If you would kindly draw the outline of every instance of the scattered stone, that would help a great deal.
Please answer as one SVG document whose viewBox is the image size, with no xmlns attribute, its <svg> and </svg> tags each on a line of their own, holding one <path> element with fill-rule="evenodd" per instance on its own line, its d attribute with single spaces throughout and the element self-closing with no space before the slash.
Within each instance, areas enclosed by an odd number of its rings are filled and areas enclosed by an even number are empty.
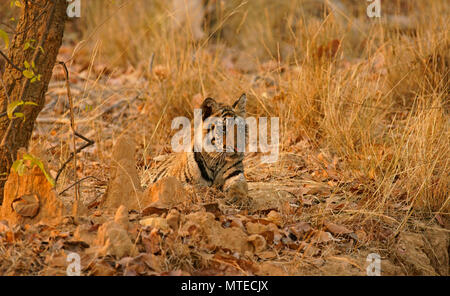
<svg viewBox="0 0 450 296">
<path fill-rule="evenodd" d="M 248 222 L 246 225 L 247 233 L 252 234 L 261 234 L 268 231 L 274 232 L 278 232 L 278 229 L 275 224 L 271 223 L 266 225 L 259 223 L 252 222 Z"/>
<path fill-rule="evenodd" d="M 168 224 L 174 231 L 178 230 L 180 219 L 180 213 L 175 209 L 171 209 L 166 218 Z"/>
<path fill-rule="evenodd" d="M 181 228 L 180 235 L 185 236 L 190 236 L 204 247 L 213 248 L 219 247 L 225 249 L 226 249 L 243 254 L 248 251 L 253 251 L 253 245 L 248 240 L 247 236 L 242 229 L 236 227 L 224 228 L 222 227 L 220 222 L 215 220 L 215 216 L 211 213 L 203 212 L 195 212 L 197 213 L 192 213 L 184 217 Z"/>
<path fill-rule="evenodd" d="M 75 241 L 83 241 L 90 245 L 92 245 L 96 237 L 96 233 L 92 231 L 90 231 L 92 227 L 88 224 L 81 224 L 83 225 L 78 225 L 75 231 L 74 230 L 73 239 Z"/>
<path fill-rule="evenodd" d="M 271 210 L 267 216 L 267 219 L 272 222 L 274 223 L 278 226 L 282 226 L 283 224 L 283 220 L 282 216 L 279 212 L 275 211 Z"/>
<path fill-rule="evenodd" d="M 0 218 L 8 221 L 10 225 L 19 224 L 33 224 L 39 222 L 51 224 L 55 224 L 59 223 L 64 215 L 68 212 L 65 208 L 63 204 L 58 198 L 53 186 L 48 181 L 42 170 L 39 167 L 35 166 L 19 176 L 15 171 L 11 172 L 5 185 L 4 194 L 4 199 L 0 209 Z"/>
<path fill-rule="evenodd" d="M 123 205 L 121 205 L 117 210 L 115 215 L 114 217 L 114 221 L 118 224 L 122 225 L 127 231 L 129 227 L 129 223 L 128 212 L 125 206 Z"/>
<path fill-rule="evenodd" d="M 98 231 L 97 238 L 93 243 L 99 248 L 98 253 L 104 256 L 109 255 L 117 256 L 115 257 L 120 258 L 126 256 L 134 256 L 138 253 L 128 234 L 127 230 L 128 226 L 123 224 L 123 208 L 125 207 L 120 207 L 116 213 L 115 220 L 106 223 L 99 227 Z"/>
<path fill-rule="evenodd" d="M 104 206 L 107 208 L 115 211 L 120 205 L 124 205 L 129 209 L 142 210 L 141 200 L 142 196 L 142 191 L 135 163 L 134 154 L 136 144 L 134 138 L 126 133 L 118 138 L 113 148 L 111 166 L 111 178 L 102 201 Z"/>
<path fill-rule="evenodd" d="M 305 222 L 300 222 L 290 227 L 289 230 L 298 238 L 300 238 L 305 234 L 312 230 L 312 229 L 309 223 Z"/>
<path fill-rule="evenodd" d="M 153 203 L 150 205 L 160 208 L 171 208 L 176 206 L 188 200 L 188 194 L 179 180 L 174 177 L 166 177 L 158 181 L 148 188 L 144 194 L 146 201 L 150 201 Z"/>
</svg>

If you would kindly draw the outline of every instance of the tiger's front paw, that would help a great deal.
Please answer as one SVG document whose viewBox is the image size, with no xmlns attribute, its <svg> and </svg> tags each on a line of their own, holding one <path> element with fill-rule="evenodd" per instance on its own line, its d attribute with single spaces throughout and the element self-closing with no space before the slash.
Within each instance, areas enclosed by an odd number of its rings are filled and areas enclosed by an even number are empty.
<svg viewBox="0 0 450 296">
<path fill-rule="evenodd" d="M 240 183 L 238 184 L 232 184 L 235 186 L 231 186 L 225 190 L 225 203 L 228 205 L 233 205 L 238 207 L 242 209 L 247 209 L 251 207 L 253 199 L 248 195 L 248 188 L 246 183 Z"/>
</svg>

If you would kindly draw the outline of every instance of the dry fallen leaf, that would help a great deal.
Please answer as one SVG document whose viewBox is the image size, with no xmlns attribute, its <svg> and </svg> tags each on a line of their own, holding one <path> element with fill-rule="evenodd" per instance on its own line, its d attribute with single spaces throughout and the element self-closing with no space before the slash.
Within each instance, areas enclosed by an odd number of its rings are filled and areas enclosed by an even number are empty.
<svg viewBox="0 0 450 296">
<path fill-rule="evenodd" d="M 248 237 L 248 241 L 254 246 L 255 250 L 255 252 L 260 252 L 266 248 L 266 242 L 265 238 L 261 235 L 257 234 L 253 234 Z"/>
<path fill-rule="evenodd" d="M 318 243 L 325 243 L 334 240 L 334 239 L 331 233 L 319 230 L 319 231 L 316 232 L 313 238 L 314 241 Z"/>
<path fill-rule="evenodd" d="M 113 267 L 103 259 L 99 260 L 95 260 L 91 265 L 92 265 L 89 275 L 100 276 L 113 276 L 117 272 L 115 268 Z"/>
<path fill-rule="evenodd" d="M 37 195 L 35 194 L 32 194 L 28 195 L 24 195 L 17 199 L 18 200 L 13 201 L 12 206 L 15 212 L 20 215 L 25 217 L 29 217 L 32 218 L 36 216 L 39 210 L 39 199 Z"/>
<path fill-rule="evenodd" d="M 180 213 L 175 209 L 171 209 L 166 218 L 167 223 L 174 231 L 178 230 L 180 219 Z"/>
<path fill-rule="evenodd" d="M 299 246 L 299 250 L 302 250 L 304 255 L 307 256 L 311 257 L 316 255 L 320 253 L 320 248 L 315 247 L 313 244 L 304 242 L 301 242 Z"/>
<path fill-rule="evenodd" d="M 167 213 L 168 209 L 166 208 L 162 208 L 150 205 L 142 210 L 142 215 L 145 216 L 149 216 L 153 214 L 162 215 L 160 214 Z"/>
<path fill-rule="evenodd" d="M 158 253 L 161 249 L 161 245 L 162 239 L 157 230 L 153 229 L 150 233 L 149 235 L 148 235 L 144 233 L 142 235 L 142 241 L 146 250 L 147 253 L 154 254 Z"/>
<path fill-rule="evenodd" d="M 216 202 L 212 203 L 204 204 L 203 207 L 205 208 L 206 212 L 209 212 L 214 214 L 217 215 L 221 214 L 220 207 L 219 209 L 219 204 Z"/>
<path fill-rule="evenodd" d="M 331 223 L 326 223 L 326 229 L 333 234 L 337 235 L 348 234 L 354 232 L 348 229 L 344 226 L 333 223 L 329 222 Z"/>
<path fill-rule="evenodd" d="M 307 233 L 312 229 L 309 223 L 305 222 L 300 222 L 290 227 L 289 228 L 290 231 L 298 238 L 302 237 L 303 235 Z"/>
<path fill-rule="evenodd" d="M 272 210 L 272 212 L 271 210 L 267 216 L 267 219 L 272 222 L 276 224 L 277 226 L 281 226 L 283 223 L 283 219 L 280 213 Z"/>
</svg>

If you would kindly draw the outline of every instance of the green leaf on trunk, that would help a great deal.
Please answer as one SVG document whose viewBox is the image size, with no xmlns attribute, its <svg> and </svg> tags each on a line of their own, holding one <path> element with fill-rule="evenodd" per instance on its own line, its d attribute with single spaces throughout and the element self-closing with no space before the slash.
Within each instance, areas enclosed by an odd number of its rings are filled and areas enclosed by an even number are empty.
<svg viewBox="0 0 450 296">
<path fill-rule="evenodd" d="M 35 165 L 36 166 L 41 170 L 49 183 L 53 186 L 55 186 L 55 182 L 51 175 L 46 171 L 42 161 L 33 155 L 29 154 L 24 154 L 22 158 L 23 159 L 18 159 L 12 164 L 11 169 L 16 172 L 20 176 L 22 176 L 28 168 L 32 169 Z M 27 162 L 31 166 L 27 167 Z"/>
<path fill-rule="evenodd" d="M 27 167 L 26 166 L 23 159 L 19 159 L 13 162 L 11 169 L 16 172 L 17 172 L 18 175 L 21 176 L 23 175 Z"/>
<path fill-rule="evenodd" d="M 24 69 L 23 74 L 26 78 L 31 79 L 35 76 L 34 75 L 33 71 L 29 70 L 25 70 Z"/>
<path fill-rule="evenodd" d="M 45 169 L 43 164 L 41 160 L 37 158 L 33 155 L 29 154 L 24 154 L 23 156 L 23 160 L 27 160 L 31 161 L 31 168 L 35 166 L 35 165 L 39 167 L 39 168 L 43 173 L 49 183 L 53 186 L 55 186 L 55 182 L 53 178 L 48 173 Z"/>
<path fill-rule="evenodd" d="M 11 102 L 7 107 L 7 115 L 9 119 L 15 119 L 13 118 L 23 117 L 25 120 L 24 114 L 22 113 L 14 112 L 17 108 L 18 107 L 22 105 L 29 105 L 38 106 L 37 103 L 30 101 L 25 102 L 21 100 L 19 100 L 17 101 Z"/>
</svg>

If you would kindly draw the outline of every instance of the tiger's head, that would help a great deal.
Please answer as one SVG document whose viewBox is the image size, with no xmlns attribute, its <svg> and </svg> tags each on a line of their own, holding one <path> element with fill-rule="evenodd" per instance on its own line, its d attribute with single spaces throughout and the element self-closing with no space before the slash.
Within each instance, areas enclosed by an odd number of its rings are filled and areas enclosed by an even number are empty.
<svg viewBox="0 0 450 296">
<path fill-rule="evenodd" d="M 245 150 L 247 135 L 247 128 L 245 120 L 246 116 L 246 95 L 243 94 L 231 105 L 218 102 L 214 99 L 209 97 L 204 100 L 201 106 L 203 126 L 202 133 L 202 152 L 216 157 L 219 155 L 234 156 L 243 154 Z"/>
</svg>

